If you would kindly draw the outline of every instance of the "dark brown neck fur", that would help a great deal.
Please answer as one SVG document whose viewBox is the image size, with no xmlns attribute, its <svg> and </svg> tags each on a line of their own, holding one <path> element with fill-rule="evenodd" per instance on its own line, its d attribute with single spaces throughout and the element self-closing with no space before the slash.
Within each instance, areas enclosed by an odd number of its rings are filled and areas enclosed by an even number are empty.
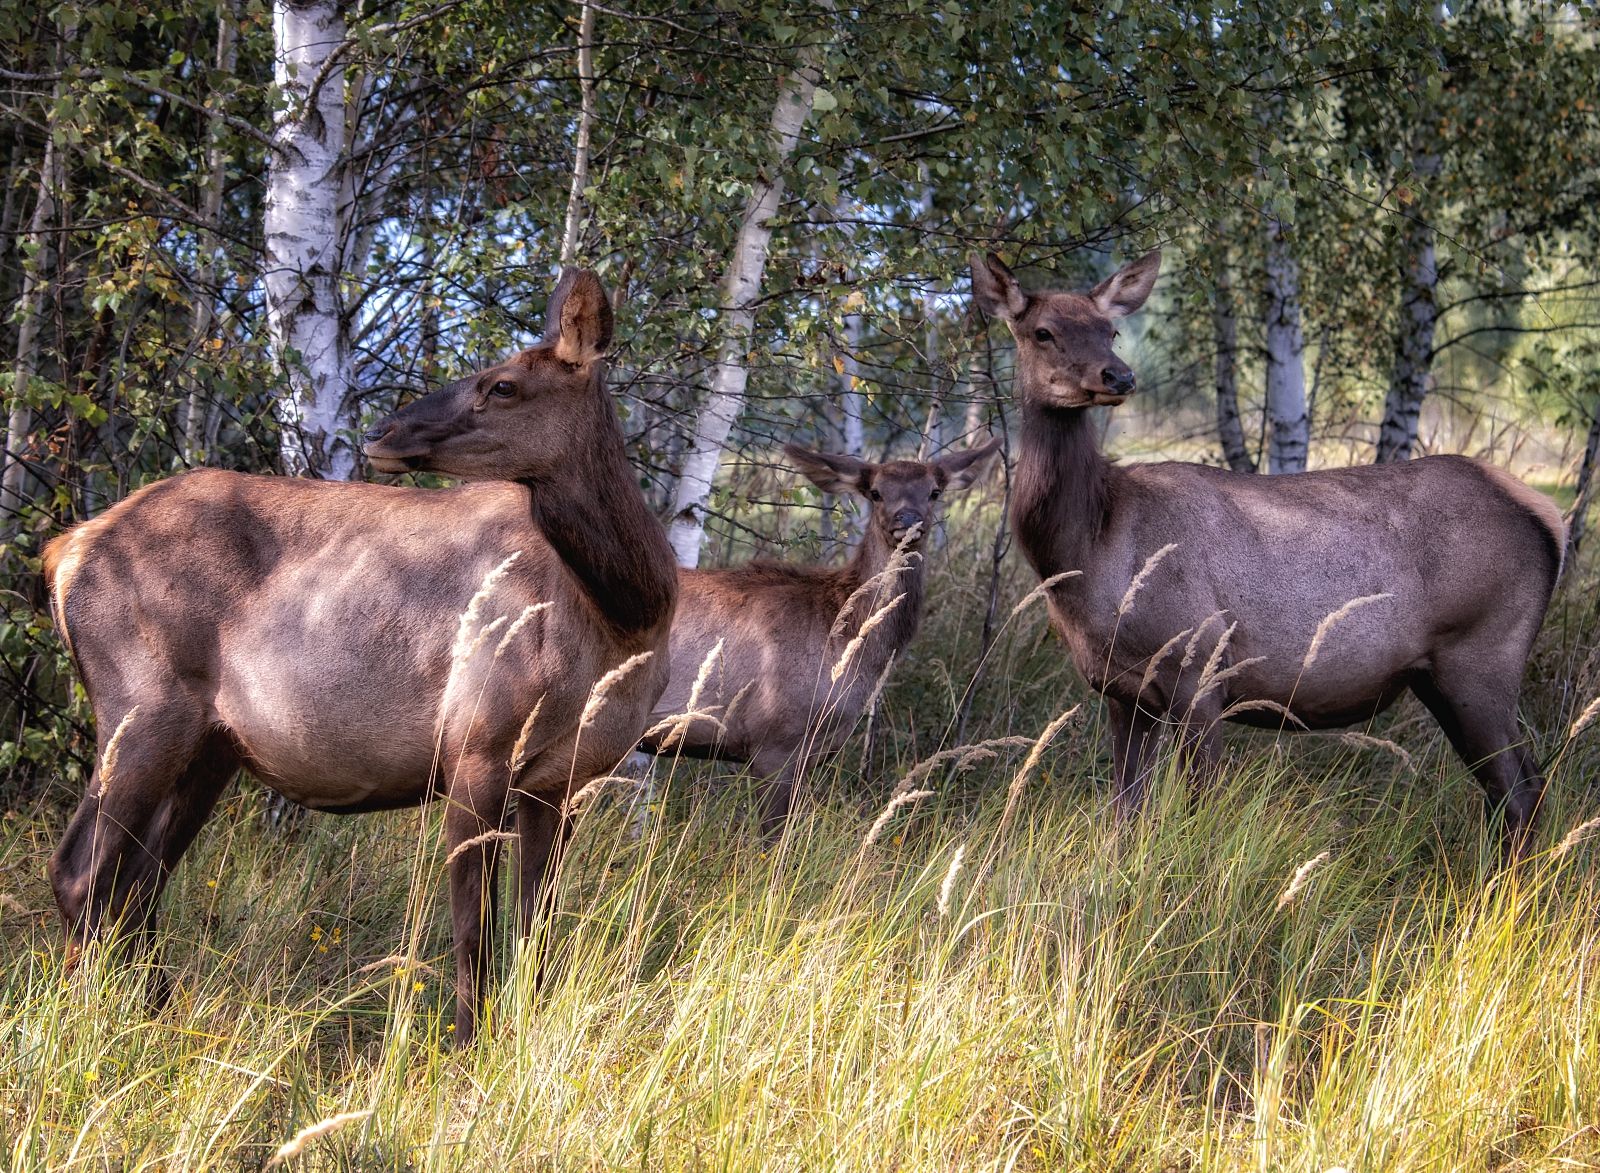
<svg viewBox="0 0 1600 1173">
<path fill-rule="evenodd" d="M 1100 450 L 1088 410 L 1053 408 L 1025 404 L 1015 477 L 1013 527 L 1020 547 L 1041 578 L 1072 570 L 1086 570 L 1095 545 L 1107 523 L 1112 505 L 1112 469 Z"/>
<path fill-rule="evenodd" d="M 676 599 L 677 585 L 674 558 L 661 526 L 646 506 L 624 452 L 622 433 L 605 391 L 603 372 L 598 375 L 596 408 L 591 425 L 577 433 L 588 437 L 587 450 L 576 451 L 560 475 L 521 480 L 531 491 L 533 519 L 602 616 L 623 634 L 636 634 L 666 622 Z"/>
</svg>

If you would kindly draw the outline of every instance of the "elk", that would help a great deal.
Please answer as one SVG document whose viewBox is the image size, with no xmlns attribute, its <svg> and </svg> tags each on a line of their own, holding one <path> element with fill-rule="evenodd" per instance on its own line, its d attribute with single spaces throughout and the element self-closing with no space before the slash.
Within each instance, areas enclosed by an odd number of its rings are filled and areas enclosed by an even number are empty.
<svg viewBox="0 0 1600 1173">
<path fill-rule="evenodd" d="M 147 947 L 161 889 L 241 764 L 272 790 L 315 810 L 349 813 L 404 807 L 442 796 L 456 966 L 455 1041 L 472 1039 L 492 957 L 497 862 L 514 805 L 523 931 L 537 921 L 541 887 L 566 840 L 565 797 L 630 752 L 667 680 L 666 643 L 677 592 L 671 548 L 637 488 L 604 378 L 613 317 L 604 289 L 592 271 L 567 270 L 549 303 L 547 336 L 538 345 L 421 398 L 366 433 L 365 453 L 380 472 L 434 471 L 476 482 L 445 490 L 194 471 L 151 485 L 50 543 L 44 556 L 56 623 L 90 695 L 100 746 L 94 776 L 49 866 L 72 954 L 114 924 Z"/>
<path fill-rule="evenodd" d="M 1016 391 L 1022 418 L 1011 515 L 1018 544 L 1048 588 L 1049 614 L 1077 669 L 1108 704 L 1118 811 L 1137 809 L 1146 787 L 1155 739 L 1170 726 L 1189 772 L 1214 771 L 1220 752 L 1220 720 L 1268 727 L 1326 729 L 1369 720 L 1408 688 L 1422 701 L 1483 786 L 1489 811 L 1503 810 L 1502 845 L 1509 853 L 1521 844 L 1538 811 L 1545 782 L 1518 729 L 1517 706 L 1525 664 L 1562 566 L 1566 527 L 1554 503 L 1495 466 L 1455 455 L 1270 478 L 1187 463 L 1110 464 L 1100 449 L 1087 408 L 1119 405 L 1135 392 L 1135 372 L 1113 352 L 1117 321 L 1139 309 L 1155 285 L 1161 257 L 1157 250 L 1133 262 L 1085 293 L 1025 290 L 997 256 L 971 257 L 976 304 L 1008 324 L 1018 349 Z"/>
<path fill-rule="evenodd" d="M 808 762 L 841 749 L 893 662 L 913 639 L 924 608 L 926 569 L 922 540 L 940 519 L 944 493 L 965 490 L 979 479 L 1000 443 L 998 439 L 929 460 L 878 463 L 786 445 L 786 455 L 820 490 L 866 497 L 870 507 L 864 532 L 850 562 L 838 568 L 760 561 L 734 568 L 679 571 L 680 602 L 670 637 L 671 680 L 652 717 L 654 724 L 642 743 L 645 750 L 748 764 L 763 781 L 762 830 L 769 840 L 781 831 L 791 809 L 797 779 Z"/>
</svg>

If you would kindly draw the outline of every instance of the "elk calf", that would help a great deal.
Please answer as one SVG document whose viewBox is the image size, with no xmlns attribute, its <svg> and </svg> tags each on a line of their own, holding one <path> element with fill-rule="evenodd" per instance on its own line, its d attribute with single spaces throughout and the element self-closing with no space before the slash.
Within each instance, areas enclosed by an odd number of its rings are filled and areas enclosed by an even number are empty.
<svg viewBox="0 0 1600 1173">
<path fill-rule="evenodd" d="M 1111 465 L 1101 453 L 1087 407 L 1120 404 L 1135 391 L 1135 373 L 1114 353 L 1115 321 L 1139 309 L 1155 285 L 1161 255 L 1155 251 L 1085 293 L 1025 291 L 998 257 L 972 257 L 977 304 L 1007 323 L 1016 339 L 1022 423 L 1011 516 L 1019 545 L 1042 579 L 1076 570 L 1049 591 L 1050 615 L 1078 670 L 1109 702 L 1119 805 L 1136 807 L 1145 787 L 1152 743 L 1163 724 L 1174 726 L 1191 766 L 1216 762 L 1221 719 L 1272 727 L 1329 728 L 1368 720 L 1408 688 L 1420 697 L 1484 787 L 1490 807 L 1503 809 L 1506 846 L 1518 844 L 1536 816 L 1544 783 L 1517 723 L 1517 703 L 1525 664 L 1561 568 L 1566 528 L 1556 505 L 1495 466 L 1457 456 L 1435 456 L 1403 463 L 1267 477 L 1186 463 Z"/>
<path fill-rule="evenodd" d="M 926 571 L 923 540 L 939 519 L 944 493 L 967 489 L 981 476 L 1000 441 L 995 440 L 929 461 L 895 461 L 879 464 L 787 446 L 787 456 L 824 492 L 858 494 L 871 505 L 864 534 L 849 564 L 836 568 L 760 561 L 732 569 L 679 570 L 680 602 L 670 637 L 671 680 L 652 717 L 656 723 L 644 741 L 645 750 L 745 763 L 766 780 L 762 828 L 769 837 L 779 832 L 791 806 L 797 777 L 809 762 L 841 748 L 892 662 L 911 642 L 923 612 Z"/>
<path fill-rule="evenodd" d="M 670 547 L 639 493 L 603 377 L 612 311 L 595 274 L 569 270 L 551 299 L 546 341 L 417 401 L 368 433 L 366 452 L 380 471 L 430 470 L 484 481 L 445 491 L 198 471 L 154 484 L 51 543 L 44 555 L 58 629 L 73 654 L 95 710 L 100 763 L 50 865 L 55 893 L 74 947 L 118 922 L 147 939 L 161 889 L 240 764 L 276 791 L 315 810 L 353 812 L 402 807 L 443 795 L 457 979 L 456 1041 L 472 1038 L 491 951 L 500 832 L 516 809 L 524 929 L 536 918 L 539 887 L 564 841 L 567 791 L 610 769 L 635 743 L 667 679 L 666 644 L 677 589 Z M 601 677 L 609 679 L 603 703 L 589 698 Z"/>
</svg>

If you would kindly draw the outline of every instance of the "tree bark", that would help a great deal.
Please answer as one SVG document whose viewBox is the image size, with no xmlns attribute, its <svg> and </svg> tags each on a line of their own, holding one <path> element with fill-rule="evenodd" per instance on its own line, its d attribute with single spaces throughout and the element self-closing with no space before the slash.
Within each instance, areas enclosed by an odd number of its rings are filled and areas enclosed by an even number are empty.
<svg viewBox="0 0 1600 1173">
<path fill-rule="evenodd" d="M 1577 556 L 1587 528 L 1587 519 L 1594 492 L 1595 482 L 1594 474 L 1597 462 L 1600 458 L 1600 398 L 1597 398 L 1592 411 L 1583 458 L 1577 483 L 1574 504 L 1569 514 L 1569 521 L 1566 556 L 1569 562 Z"/>
<path fill-rule="evenodd" d="M 1437 316 L 1437 272 L 1434 228 L 1420 214 L 1410 221 L 1406 233 L 1408 262 L 1407 277 L 1396 334 L 1394 364 L 1376 451 L 1376 463 L 1407 460 L 1412 456 L 1418 433 L 1420 412 L 1431 383 L 1431 367 Z"/>
<path fill-rule="evenodd" d="M 286 474 L 347 481 L 356 470 L 355 455 L 348 433 L 353 423 L 347 405 L 353 379 L 351 346 L 340 300 L 339 275 L 342 251 L 339 216 L 346 119 L 343 66 L 335 56 L 345 38 L 345 22 L 338 0 L 274 0 L 275 79 L 287 103 L 276 116 L 265 206 L 265 289 L 270 337 L 287 377 L 287 389 L 278 404 L 281 457 Z"/>
<path fill-rule="evenodd" d="M 191 331 L 196 353 L 201 353 L 213 324 L 218 278 L 225 255 L 220 230 L 226 159 L 222 139 L 224 128 L 220 96 L 212 95 L 218 110 L 208 119 L 206 157 L 206 186 L 202 199 L 204 233 L 199 245 L 200 262 L 196 274 L 197 294 L 193 308 Z M 205 386 L 198 373 L 204 368 L 202 363 L 191 363 L 191 384 L 184 419 L 181 453 L 185 466 L 203 461 L 206 424 Z M 235 0 L 225 0 L 219 6 L 215 63 L 219 75 L 232 77 L 236 69 Z"/>
<path fill-rule="evenodd" d="M 46 292 L 58 242 L 54 228 L 65 175 L 61 155 L 55 140 L 55 112 L 66 82 L 57 81 L 46 128 L 36 201 L 28 226 L 28 245 L 22 252 L 22 275 L 18 312 L 19 325 L 0 486 L 0 536 L 15 534 L 23 507 L 28 499 L 29 474 L 27 462 L 32 448 L 33 411 L 28 388 L 38 371 Z M 76 39 L 76 27 L 63 29 L 62 46 Z M 58 49 L 57 68 L 64 64 L 62 51 Z"/>
<path fill-rule="evenodd" d="M 580 115 L 575 144 L 573 173 L 569 193 L 560 262 L 563 267 L 571 265 L 576 258 L 579 233 L 584 213 L 584 191 L 587 185 L 595 95 L 593 48 L 595 24 L 595 7 L 586 0 L 582 5 L 578 51 L 578 69 L 581 91 Z"/>
<path fill-rule="evenodd" d="M 1298 264 L 1291 250 L 1283 221 L 1273 215 L 1267 219 L 1266 263 L 1267 287 L 1266 331 L 1266 399 L 1271 428 L 1269 471 L 1275 474 L 1305 471 L 1309 444 L 1309 419 L 1307 411 Z"/>
<path fill-rule="evenodd" d="M 1212 320 L 1215 351 L 1215 381 L 1218 430 L 1224 456 L 1229 468 L 1236 472 L 1257 473 L 1257 465 L 1248 448 L 1243 428 L 1238 399 L 1238 355 L 1237 322 L 1234 305 L 1231 272 L 1224 257 L 1218 266 L 1212 306 Z"/>
<path fill-rule="evenodd" d="M 709 394 L 697 418 L 694 441 L 679 478 L 669 539 L 680 567 L 697 567 L 704 538 L 706 508 L 723 447 L 744 404 L 748 375 L 747 359 L 772 233 L 771 223 L 784 193 L 783 169 L 797 147 L 799 135 L 810 113 L 819 75 L 820 47 L 812 43 L 801 50 L 796 68 L 781 83 L 771 122 L 770 151 L 766 167 L 750 193 L 724 283 L 722 341 L 711 375 Z"/>
</svg>

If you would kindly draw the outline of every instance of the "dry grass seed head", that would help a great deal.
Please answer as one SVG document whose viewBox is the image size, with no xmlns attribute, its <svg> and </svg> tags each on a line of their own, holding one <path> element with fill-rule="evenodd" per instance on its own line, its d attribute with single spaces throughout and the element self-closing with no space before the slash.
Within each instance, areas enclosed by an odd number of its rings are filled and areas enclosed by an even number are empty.
<svg viewBox="0 0 1600 1173">
<path fill-rule="evenodd" d="M 131 707 L 118 724 L 108 742 L 100 763 L 98 774 L 98 797 L 103 801 L 107 794 L 111 783 L 115 775 L 120 748 L 124 736 L 141 707 L 136 704 Z"/>
<path fill-rule="evenodd" d="M 1406 749 L 1393 741 L 1352 730 L 1346 730 L 1339 733 L 1339 740 L 1344 744 L 1359 748 L 1381 749 L 1400 758 L 1408 769 L 1414 769 L 1413 757 Z"/>
<path fill-rule="evenodd" d="M 600 678 L 592 688 L 580 720 L 580 729 L 589 727 L 601 711 L 611 690 L 642 664 L 653 658 L 654 652 L 646 651 L 632 656 Z"/>
<path fill-rule="evenodd" d="M 1297 868 L 1290 881 L 1278 898 L 1275 908 L 1280 911 L 1288 907 L 1305 887 L 1313 874 L 1331 859 L 1331 851 L 1325 850 L 1316 856 L 1307 860 Z"/>
<path fill-rule="evenodd" d="M 535 704 L 525 720 L 513 746 L 509 761 L 509 766 L 514 774 L 519 773 L 525 765 L 525 754 L 529 738 L 536 724 L 545 698 L 543 694 Z"/>
<path fill-rule="evenodd" d="M 935 791 L 923 789 L 904 792 L 893 796 L 880 814 L 871 826 L 863 842 L 863 849 L 871 846 L 876 842 L 896 811 L 902 807 L 932 796 Z"/>
<path fill-rule="evenodd" d="M 1036 600 L 1045 597 L 1051 589 L 1070 578 L 1080 576 L 1083 572 L 1076 570 L 1070 570 L 1051 575 L 1042 581 L 1013 607 L 1006 620 L 1008 624 Z"/>
<path fill-rule="evenodd" d="M 499 659 L 513 640 L 535 616 L 553 606 L 551 602 L 546 601 L 526 606 L 516 620 L 509 626 L 496 647 L 494 655 L 495 659 Z"/>
<path fill-rule="evenodd" d="M 614 783 L 620 783 L 636 787 L 640 780 L 632 776 L 620 774 L 605 774 L 592 779 L 580 789 L 568 797 L 563 807 L 563 813 L 570 816 L 576 813 L 607 786 Z"/>
<path fill-rule="evenodd" d="M 471 636 L 479 621 L 483 606 L 496 587 L 522 555 L 520 550 L 510 554 L 486 575 L 477 591 L 470 599 L 467 606 L 458 618 L 458 629 L 452 652 L 452 661 L 458 663 L 470 657 Z"/>
<path fill-rule="evenodd" d="M 940 918 L 948 915 L 956 880 L 963 865 L 966 850 L 965 845 L 960 845 L 954 854 L 940 887 L 937 902 L 937 913 Z"/>
<path fill-rule="evenodd" d="M 1191 703 L 1197 704 L 1227 680 L 1241 673 L 1246 669 L 1265 660 L 1265 656 L 1256 656 L 1243 659 L 1222 670 L 1210 675 L 1203 675 L 1198 689 Z"/>
<path fill-rule="evenodd" d="M 1229 706 L 1219 714 L 1218 720 L 1227 720 L 1240 713 L 1251 711 L 1269 711 L 1277 713 L 1286 721 L 1302 729 L 1308 728 L 1304 722 L 1290 711 L 1288 707 L 1276 701 L 1261 698 L 1241 701 Z"/>
<path fill-rule="evenodd" d="M 316 1140 L 336 1132 L 351 1123 L 365 1119 L 373 1114 L 371 1110 L 359 1110 L 335 1115 L 301 1129 L 288 1141 L 278 1148 L 265 1167 L 270 1168 L 300 1156 L 309 1144 Z"/>
<path fill-rule="evenodd" d="M 1169 543 L 1148 557 L 1140 570 L 1134 577 L 1117 607 L 1116 614 L 1119 619 L 1124 616 L 1132 609 L 1135 599 L 1157 567 L 1167 555 L 1178 548 L 1178 543 Z"/>
<path fill-rule="evenodd" d="M 1138 696 L 1142 696 L 1153 680 L 1160 665 L 1179 642 L 1190 636 L 1193 629 L 1186 628 L 1172 636 L 1150 659 L 1141 680 Z"/>
<path fill-rule="evenodd" d="M 1552 859 L 1559 859 L 1591 838 L 1600 830 L 1600 816 L 1588 820 L 1569 831 L 1552 852 Z"/>
<path fill-rule="evenodd" d="M 832 683 L 837 683 L 849 666 L 853 658 L 873 631 L 884 622 L 896 607 L 907 597 L 903 593 L 893 597 L 872 615 L 845 647 L 832 669 L 830 678 Z"/>
<path fill-rule="evenodd" d="M 1210 614 L 1194 629 L 1185 647 L 1185 653 L 1179 665 L 1178 671 L 1180 675 L 1192 664 L 1197 653 L 1202 635 L 1207 631 L 1212 623 L 1220 621 L 1225 615 L 1225 611 L 1219 610 Z"/>
<path fill-rule="evenodd" d="M 905 550 L 906 544 L 910 539 L 909 534 L 890 556 L 882 570 L 866 579 L 845 601 L 839 610 L 829 632 L 829 639 L 840 638 L 854 617 L 857 605 L 870 594 L 874 594 L 880 584 L 885 584 L 909 570 L 913 564 L 913 559 L 920 559 L 920 553 Z"/>
<path fill-rule="evenodd" d="M 511 841 L 518 839 L 517 833 L 495 830 L 491 830 L 465 840 L 456 846 L 447 856 L 445 862 L 446 866 L 455 861 L 458 857 L 475 848 L 498 842 Z"/>
<path fill-rule="evenodd" d="M 1583 710 L 1570 727 L 1567 736 L 1567 740 L 1572 740 L 1588 725 L 1593 721 L 1596 715 L 1600 713 L 1600 696 L 1596 696 Z"/>
<path fill-rule="evenodd" d="M 1393 597 L 1390 593 L 1385 592 L 1356 598 L 1350 600 L 1323 618 L 1316 629 L 1301 666 L 1301 672 L 1308 670 L 1316 659 L 1327 636 L 1338 623 L 1359 608 L 1374 602 Z"/>
<path fill-rule="evenodd" d="M 713 667 L 720 660 L 726 641 L 720 637 L 702 661 L 692 685 L 686 708 L 691 711 L 700 709 L 702 693 L 709 680 Z"/>
</svg>

